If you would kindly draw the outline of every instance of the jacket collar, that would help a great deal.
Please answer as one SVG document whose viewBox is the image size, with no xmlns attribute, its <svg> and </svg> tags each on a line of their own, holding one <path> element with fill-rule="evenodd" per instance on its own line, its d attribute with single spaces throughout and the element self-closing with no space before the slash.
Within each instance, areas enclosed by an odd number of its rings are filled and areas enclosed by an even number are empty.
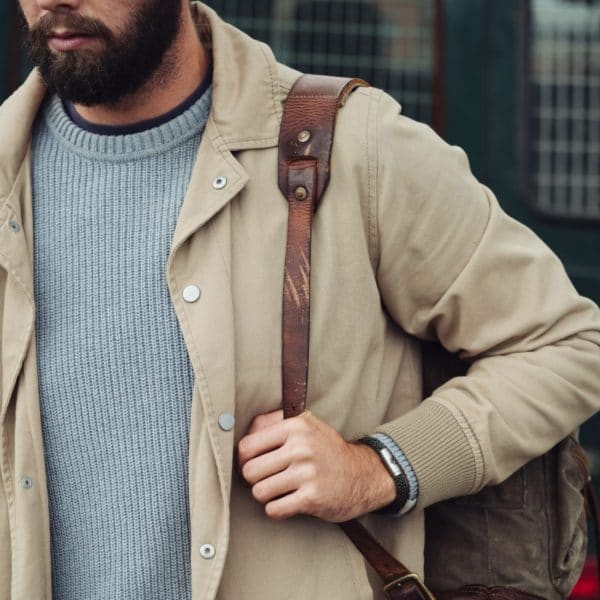
<svg viewBox="0 0 600 600">
<path fill-rule="evenodd" d="M 212 117 L 222 139 L 230 150 L 271 147 L 277 145 L 282 112 L 282 103 L 284 99 L 278 78 L 278 66 L 272 52 L 268 46 L 251 38 L 242 32 L 227 24 L 211 9 L 198 2 L 193 2 L 191 6 L 204 46 L 212 51 L 213 69 L 213 98 Z"/>
<path fill-rule="evenodd" d="M 31 132 L 38 110 L 46 92 L 45 87 L 38 73 L 34 70 L 23 85 L 3 104 L 0 113 L 0 138 L 2 142 L 0 146 L 0 202 L 3 206 L 6 200 L 10 202 L 14 185 L 26 157 L 30 142 Z"/>
<path fill-rule="evenodd" d="M 256 41 L 223 21 L 213 10 L 199 2 L 192 2 L 191 7 L 203 44 L 212 53 L 213 67 L 213 102 L 210 119 L 214 125 L 221 143 L 229 151 L 253 148 L 269 148 L 277 145 L 285 90 L 281 88 L 278 78 L 278 67 L 272 52 L 266 45 Z M 0 111 L 0 204 L 11 203 L 11 192 L 27 154 L 34 122 L 47 90 L 35 69 L 23 85 L 4 103 Z"/>
</svg>

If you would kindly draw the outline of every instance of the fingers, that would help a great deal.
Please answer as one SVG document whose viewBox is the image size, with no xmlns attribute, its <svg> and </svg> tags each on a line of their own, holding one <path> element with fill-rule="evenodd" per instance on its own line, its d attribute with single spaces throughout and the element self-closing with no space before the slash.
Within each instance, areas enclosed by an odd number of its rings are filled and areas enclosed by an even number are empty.
<svg viewBox="0 0 600 600">
<path fill-rule="evenodd" d="M 285 470 L 290 465 L 290 458 L 285 453 L 278 449 L 263 455 L 259 456 L 247 461 L 242 468 L 242 476 L 251 486 L 260 481 Z"/>
<path fill-rule="evenodd" d="M 241 439 L 238 445 L 238 466 L 242 477 L 251 486 L 254 498 L 265 506 L 265 512 L 268 517 L 279 520 L 300 514 L 307 514 L 336 521 L 345 520 L 348 514 L 358 514 L 353 506 L 346 506 L 355 486 L 352 477 L 340 477 L 340 473 L 355 473 L 355 456 L 347 448 L 348 444 L 335 429 L 316 418 L 308 410 L 297 417 L 283 420 L 283 411 L 276 411 L 255 417 L 247 435 Z M 364 477 L 368 478 L 372 475 L 367 472 Z"/>
<path fill-rule="evenodd" d="M 299 514 L 309 514 L 310 508 L 305 498 L 305 496 L 301 490 L 298 490 L 293 493 L 288 494 L 267 503 L 265 507 L 265 512 L 268 517 L 275 520 L 284 520 Z"/>
<path fill-rule="evenodd" d="M 296 491 L 298 487 L 298 481 L 296 476 L 289 469 L 263 480 L 254 485 L 252 489 L 252 493 L 255 499 L 261 503 L 265 504 L 285 494 Z"/>
<path fill-rule="evenodd" d="M 247 434 L 255 433 L 267 427 L 269 427 L 283 421 L 283 410 L 278 410 L 276 411 L 259 415 L 253 419 L 248 431 Z"/>
<path fill-rule="evenodd" d="M 258 456 L 282 446 L 286 441 L 288 434 L 288 429 L 281 423 L 270 426 L 248 435 L 241 439 L 238 445 L 238 461 L 239 465 L 242 470 L 246 462 Z"/>
</svg>

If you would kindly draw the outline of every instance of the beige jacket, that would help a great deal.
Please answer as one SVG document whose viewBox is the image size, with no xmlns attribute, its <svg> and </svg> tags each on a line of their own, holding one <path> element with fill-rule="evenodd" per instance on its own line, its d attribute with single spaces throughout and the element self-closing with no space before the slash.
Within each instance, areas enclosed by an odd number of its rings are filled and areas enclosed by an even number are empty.
<svg viewBox="0 0 600 600">
<path fill-rule="evenodd" d="M 600 313 L 593 303 L 577 295 L 557 258 L 533 233 L 504 214 L 491 192 L 472 177 L 464 152 L 446 144 L 427 127 L 402 116 L 397 103 L 379 90 L 359 89 L 341 111 L 333 152 L 332 181 L 314 222 L 312 319 L 309 408 L 349 439 L 377 430 L 390 434 L 410 457 L 420 484 L 419 506 L 403 519 L 371 515 L 365 521 L 391 551 L 419 572 L 423 569 L 423 509 L 430 504 L 501 481 L 528 460 L 543 453 L 590 416 L 600 407 Z M 298 73 L 277 63 L 269 49 L 221 21 L 210 9 L 194 5 L 195 13 L 205 12 L 211 25 L 214 56 L 213 107 L 173 238 L 165 275 L 195 373 L 189 454 L 193 599 L 253 600 L 381 598 L 362 559 L 336 526 L 304 516 L 277 523 L 268 519 L 233 469 L 234 447 L 255 415 L 276 409 L 281 403 L 281 312 L 287 205 L 277 188 L 276 159 L 282 104 Z M 31 128 L 45 91 L 36 73 L 0 109 L 0 600 L 51 600 L 48 507 L 36 372 L 33 277 L 30 144 Z M 467 377 L 453 380 L 422 402 L 419 351 L 412 336 L 440 339 L 446 347 L 474 361 Z M 191 282 L 203 289 L 199 303 L 184 303 L 181 291 Z M 236 413 L 235 431 L 222 431 L 217 423 L 220 413 Z M 217 548 L 213 559 L 202 558 L 199 548 L 208 542 Z M 228 179 L 224 189 L 212 186 L 216 177 Z"/>
</svg>

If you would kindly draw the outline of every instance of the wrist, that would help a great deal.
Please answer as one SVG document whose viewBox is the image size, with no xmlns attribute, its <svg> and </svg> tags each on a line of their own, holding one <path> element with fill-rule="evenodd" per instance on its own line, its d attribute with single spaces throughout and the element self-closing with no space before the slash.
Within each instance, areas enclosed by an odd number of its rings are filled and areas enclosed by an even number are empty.
<svg viewBox="0 0 600 600">
<path fill-rule="evenodd" d="M 371 436 L 366 436 L 357 441 L 358 443 L 367 446 L 380 465 L 376 472 L 386 474 L 384 487 L 379 488 L 382 490 L 385 489 L 387 493 L 381 493 L 378 498 L 383 502 L 370 510 L 382 514 L 387 514 L 398 515 L 402 513 L 409 499 L 409 484 L 406 474 L 393 455 L 389 448 L 378 439 Z"/>
<path fill-rule="evenodd" d="M 367 437 L 374 438 L 382 443 L 392 454 L 394 458 L 406 477 L 408 482 L 409 492 L 408 500 L 398 515 L 400 516 L 405 514 L 414 508 L 417 503 L 419 494 L 419 484 L 414 470 L 407 456 L 391 437 L 381 432 L 374 432 Z"/>
<path fill-rule="evenodd" d="M 360 452 L 362 468 L 362 495 L 364 502 L 362 513 L 374 512 L 385 508 L 395 501 L 397 496 L 397 491 L 395 481 L 386 468 L 377 451 L 373 448 L 359 441 L 351 443 L 359 454 Z"/>
</svg>

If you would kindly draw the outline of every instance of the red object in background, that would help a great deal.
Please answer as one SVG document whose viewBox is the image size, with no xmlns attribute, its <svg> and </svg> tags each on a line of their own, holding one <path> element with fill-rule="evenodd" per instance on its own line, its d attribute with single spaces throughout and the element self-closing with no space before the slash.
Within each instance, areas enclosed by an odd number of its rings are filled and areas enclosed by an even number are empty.
<svg viewBox="0 0 600 600">
<path fill-rule="evenodd" d="M 582 574 L 571 595 L 569 600 L 596 600 L 600 599 L 600 585 L 598 575 L 596 572 L 596 558 L 590 558 L 585 565 Z"/>
</svg>

